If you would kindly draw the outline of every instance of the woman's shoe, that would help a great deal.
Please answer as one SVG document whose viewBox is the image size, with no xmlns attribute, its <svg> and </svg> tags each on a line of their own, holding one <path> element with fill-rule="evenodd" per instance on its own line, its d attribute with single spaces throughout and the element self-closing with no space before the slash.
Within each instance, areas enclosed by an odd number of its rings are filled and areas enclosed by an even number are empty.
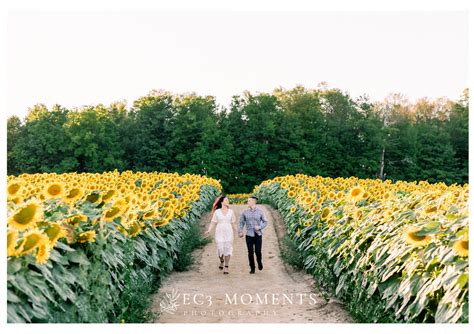
<svg viewBox="0 0 474 334">
<path fill-rule="evenodd" d="M 229 274 L 229 272 L 224 270 L 224 274 Z M 225 268 L 228 268 L 228 266 L 225 266 Z"/>
<path fill-rule="evenodd" d="M 224 267 L 223 266 L 224 260 L 219 261 L 221 262 L 220 266 L 219 267 L 220 270 L 223 270 Z"/>
</svg>

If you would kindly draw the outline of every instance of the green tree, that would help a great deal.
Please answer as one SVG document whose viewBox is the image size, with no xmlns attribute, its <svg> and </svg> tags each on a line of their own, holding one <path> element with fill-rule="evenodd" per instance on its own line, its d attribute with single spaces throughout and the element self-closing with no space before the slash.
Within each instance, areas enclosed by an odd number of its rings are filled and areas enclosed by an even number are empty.
<svg viewBox="0 0 474 334">
<path fill-rule="evenodd" d="M 381 103 L 373 103 L 365 96 L 353 99 L 345 92 L 322 85 L 315 89 L 297 86 L 289 90 L 278 88 L 271 93 L 244 94 L 234 96 L 228 109 L 217 105 L 214 97 L 193 94 L 177 95 L 164 91 L 155 91 L 134 101 L 132 106 L 128 111 L 125 101 L 114 102 L 109 106 L 100 105 L 68 110 L 56 104 L 50 111 L 43 104 L 32 107 L 23 122 L 17 117 L 9 117 L 7 124 L 7 165 L 9 174 L 45 172 L 99 172 L 116 169 L 125 169 L 204 174 L 220 180 L 228 193 L 249 192 L 262 181 L 280 175 L 300 173 L 336 177 L 356 176 L 362 178 L 378 177 L 410 181 L 424 179 L 434 182 L 468 182 L 468 90 L 456 103 L 445 99 L 429 100 L 424 98 L 411 105 L 401 94 L 391 94 Z"/>
<path fill-rule="evenodd" d="M 449 134 L 444 130 L 440 121 L 436 119 L 431 121 L 416 123 L 417 135 L 417 152 L 416 167 L 418 171 L 417 176 L 417 180 L 426 180 L 431 183 L 440 182 L 445 182 L 449 184 L 456 182 L 456 167 L 455 152 L 451 144 Z"/>
<path fill-rule="evenodd" d="M 19 154 L 18 149 L 18 142 L 22 140 L 24 127 L 22 125 L 20 118 L 16 116 L 10 116 L 7 120 L 7 174 L 17 174 L 21 171 L 18 168 L 18 160 L 17 155 Z"/>
<path fill-rule="evenodd" d="M 80 110 L 70 112 L 67 122 L 64 126 L 68 139 L 68 149 L 73 152 L 67 161 L 69 165 L 68 167 L 80 172 L 98 172 L 112 170 L 116 169 L 123 170 L 125 166 L 124 157 L 124 149 L 122 148 L 120 136 L 117 123 L 114 122 L 117 112 L 116 110 L 107 108 L 100 104 L 96 106 L 87 106 Z"/>
<path fill-rule="evenodd" d="M 149 95 L 142 97 L 135 101 L 127 121 L 124 125 L 121 136 L 127 159 L 129 168 L 136 170 L 143 170 L 148 171 L 155 170 L 167 172 L 172 170 L 172 162 L 173 154 L 169 151 L 168 144 L 172 138 L 172 123 L 175 111 L 173 105 L 173 96 L 169 93 L 161 91 L 152 91 Z"/>
<path fill-rule="evenodd" d="M 10 157 L 13 161 L 9 164 L 13 169 L 20 173 L 53 172 L 60 173 L 73 170 L 68 168 L 68 157 L 70 153 L 67 145 L 68 139 L 63 127 L 67 120 L 69 112 L 68 110 L 58 105 L 53 106 L 51 112 L 43 105 L 35 105 L 29 112 L 26 118 L 26 121 L 20 134 L 15 140 L 14 148 L 12 148 Z"/>
<path fill-rule="evenodd" d="M 255 96 L 246 91 L 241 99 L 236 98 L 232 101 L 228 125 L 230 131 L 233 131 L 234 137 L 235 148 L 232 160 L 238 164 L 234 167 L 233 192 L 250 192 L 255 185 L 268 178 L 272 177 L 279 173 L 275 169 L 269 168 L 273 165 L 272 161 L 271 142 L 275 139 L 277 119 L 280 115 L 277 104 L 277 100 L 275 96 L 262 93 Z"/>
<path fill-rule="evenodd" d="M 468 126 L 469 104 L 469 92 L 467 88 L 463 94 L 462 98 L 453 105 L 449 116 L 449 120 L 445 123 L 446 130 L 450 137 L 451 144 L 455 152 L 456 168 L 456 183 L 468 183 L 468 165 L 469 161 L 468 159 L 469 153 Z"/>
</svg>

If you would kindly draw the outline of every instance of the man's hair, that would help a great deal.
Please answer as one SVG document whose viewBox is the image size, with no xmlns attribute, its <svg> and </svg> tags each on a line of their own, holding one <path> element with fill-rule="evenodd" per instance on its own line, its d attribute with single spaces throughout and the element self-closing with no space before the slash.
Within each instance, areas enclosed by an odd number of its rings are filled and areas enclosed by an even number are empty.
<svg viewBox="0 0 474 334">
<path fill-rule="evenodd" d="M 258 200 L 258 198 L 257 197 L 252 195 L 252 196 L 249 197 L 252 198 L 256 200 L 257 202 Z"/>
</svg>

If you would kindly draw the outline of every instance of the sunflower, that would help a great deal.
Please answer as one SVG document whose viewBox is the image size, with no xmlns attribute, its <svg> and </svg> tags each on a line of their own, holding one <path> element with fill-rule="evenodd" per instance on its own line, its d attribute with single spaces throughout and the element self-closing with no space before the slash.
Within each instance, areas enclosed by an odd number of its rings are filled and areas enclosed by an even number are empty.
<svg viewBox="0 0 474 334">
<path fill-rule="evenodd" d="M 323 221 L 327 220 L 332 216 L 332 212 L 330 208 L 329 207 L 325 207 L 322 211 L 320 216 Z"/>
<path fill-rule="evenodd" d="M 153 218 L 157 216 L 157 211 L 155 209 L 151 209 L 149 210 L 143 214 L 143 219 L 149 219 Z"/>
<path fill-rule="evenodd" d="M 111 221 L 115 218 L 126 212 L 128 208 L 126 200 L 121 198 L 121 199 L 116 200 L 113 204 L 108 210 L 104 212 L 104 219 L 107 221 Z"/>
<path fill-rule="evenodd" d="M 170 220 L 171 219 L 164 218 L 166 219 L 157 220 L 155 221 L 154 226 L 156 227 L 160 226 L 164 226 L 168 224 Z"/>
<path fill-rule="evenodd" d="M 53 223 L 49 225 L 49 226 L 45 231 L 48 236 L 50 241 L 51 247 L 55 247 L 54 246 L 59 239 L 66 236 L 66 231 L 62 228 L 60 224 L 56 223 Z"/>
<path fill-rule="evenodd" d="M 23 255 L 27 254 L 31 252 L 41 245 L 42 245 L 49 242 L 49 240 L 47 236 L 39 230 L 38 229 L 34 229 L 27 232 L 23 235 L 23 239 L 22 242 L 19 247 L 19 255 Z"/>
<path fill-rule="evenodd" d="M 362 197 L 364 193 L 364 190 L 359 186 L 355 186 L 357 187 L 352 188 L 349 193 L 350 200 L 355 202 L 359 201 Z"/>
<path fill-rule="evenodd" d="M 295 191 L 291 190 L 288 192 L 288 197 L 291 198 L 295 197 L 296 195 Z"/>
<path fill-rule="evenodd" d="M 87 222 L 88 218 L 86 215 L 82 214 L 78 214 L 71 217 L 66 220 L 67 223 L 73 225 L 73 226 L 77 226 L 80 222 Z"/>
<path fill-rule="evenodd" d="M 15 196 L 23 185 L 22 182 L 16 181 L 10 181 L 7 185 L 7 195 L 10 196 Z"/>
<path fill-rule="evenodd" d="M 38 201 L 33 199 L 30 200 L 19 208 L 17 210 L 12 216 L 8 218 L 8 224 L 14 228 L 23 231 L 27 229 L 37 227 L 37 222 L 43 218 L 43 211 L 42 204 Z"/>
<path fill-rule="evenodd" d="M 353 218 L 357 221 L 361 219 L 362 215 L 362 210 L 359 208 L 358 208 L 353 211 Z"/>
<path fill-rule="evenodd" d="M 70 203 L 76 201 L 82 197 L 83 193 L 82 189 L 75 187 L 76 188 L 71 188 L 63 198 L 64 201 Z"/>
<path fill-rule="evenodd" d="M 136 205 L 138 201 L 138 199 L 136 195 L 132 194 L 129 194 L 124 197 L 127 203 L 127 204 L 132 205 Z"/>
<path fill-rule="evenodd" d="M 95 242 L 96 234 L 97 233 L 93 230 L 89 231 L 87 231 L 79 234 L 77 241 L 80 243 L 93 242 Z"/>
<path fill-rule="evenodd" d="M 405 233 L 405 241 L 410 244 L 417 246 L 423 246 L 431 242 L 431 237 L 427 235 L 421 236 L 417 234 L 421 231 L 421 228 L 412 226 L 407 229 Z"/>
<path fill-rule="evenodd" d="M 65 185 L 61 182 L 51 182 L 53 183 L 48 183 L 44 188 L 43 193 L 46 199 L 58 198 L 63 196 L 65 192 Z"/>
<path fill-rule="evenodd" d="M 290 209 L 291 213 L 295 213 L 296 209 L 295 205 L 294 207 L 293 205 Z"/>
<path fill-rule="evenodd" d="M 467 257 L 469 252 L 468 245 L 468 240 L 467 238 L 463 238 L 463 239 L 455 241 L 453 245 L 453 247 L 457 254 L 462 257 Z"/>
<path fill-rule="evenodd" d="M 174 217 L 176 210 L 174 207 L 169 207 L 166 211 L 165 209 L 164 215 L 165 213 L 165 218 L 169 219 L 170 220 Z"/>
<path fill-rule="evenodd" d="M 51 245 L 47 243 L 42 243 L 44 244 L 39 245 L 36 257 L 36 262 L 41 265 L 43 265 L 46 263 L 50 256 L 50 252 L 52 247 Z"/>
<path fill-rule="evenodd" d="M 134 222 L 131 226 L 129 230 L 130 235 L 133 237 L 139 234 L 142 230 L 142 229 L 138 222 Z"/>
<path fill-rule="evenodd" d="M 135 211 L 128 213 L 127 218 L 129 219 L 127 220 L 134 221 L 138 219 L 138 213 Z"/>
<path fill-rule="evenodd" d="M 7 198 L 7 202 L 12 202 L 18 205 L 22 202 L 23 202 L 23 197 L 19 195 L 15 196 L 8 196 Z"/>
<path fill-rule="evenodd" d="M 163 198 L 168 198 L 170 197 L 170 193 L 166 190 L 162 190 L 160 194 L 160 197 Z"/>
<path fill-rule="evenodd" d="M 437 206 L 433 205 L 429 206 L 424 207 L 422 213 L 426 216 L 430 216 L 436 213 L 438 209 Z"/>
<path fill-rule="evenodd" d="M 113 207 L 112 207 L 104 213 L 104 217 L 106 221 L 112 221 L 112 220 L 120 215 L 122 210 L 120 207 L 115 206 Z"/>
<path fill-rule="evenodd" d="M 117 226 L 117 228 L 122 234 L 127 235 L 128 235 L 128 234 L 127 230 L 123 227 L 121 226 Z"/>
<path fill-rule="evenodd" d="M 89 203 L 94 203 L 99 202 L 100 198 L 101 200 L 101 196 L 100 194 L 96 192 L 93 192 L 86 196 L 86 201 L 91 202 Z"/>
<path fill-rule="evenodd" d="M 118 191 L 121 195 L 122 196 L 123 196 L 129 192 L 129 191 L 133 191 L 133 189 L 129 189 L 131 188 L 124 185 L 122 185 L 118 190 Z"/>
<path fill-rule="evenodd" d="M 12 229 L 7 232 L 7 256 L 16 256 L 18 252 L 18 251 L 16 248 L 17 243 L 18 239 L 18 232 L 16 229 Z"/>
<path fill-rule="evenodd" d="M 149 202 L 141 202 L 138 204 L 138 208 L 143 211 L 145 211 L 149 208 L 150 204 Z M 168 200 L 166 203 L 165 201 L 165 205 L 162 206 L 167 207 L 170 205 L 169 201 Z"/>
</svg>

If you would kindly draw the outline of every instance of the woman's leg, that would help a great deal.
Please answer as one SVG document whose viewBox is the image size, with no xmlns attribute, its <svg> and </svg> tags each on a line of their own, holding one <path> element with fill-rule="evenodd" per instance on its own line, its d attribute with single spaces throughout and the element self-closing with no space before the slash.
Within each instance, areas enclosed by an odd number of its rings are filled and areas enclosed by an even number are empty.
<svg viewBox="0 0 474 334">
<path fill-rule="evenodd" d="M 220 257 L 219 255 L 220 263 L 219 269 L 222 270 L 224 267 L 224 255 L 221 255 Z"/>
<path fill-rule="evenodd" d="M 225 263 L 224 274 L 227 274 L 228 272 L 228 268 L 230 260 L 230 255 L 226 255 L 228 256 L 225 256 Z"/>
</svg>

